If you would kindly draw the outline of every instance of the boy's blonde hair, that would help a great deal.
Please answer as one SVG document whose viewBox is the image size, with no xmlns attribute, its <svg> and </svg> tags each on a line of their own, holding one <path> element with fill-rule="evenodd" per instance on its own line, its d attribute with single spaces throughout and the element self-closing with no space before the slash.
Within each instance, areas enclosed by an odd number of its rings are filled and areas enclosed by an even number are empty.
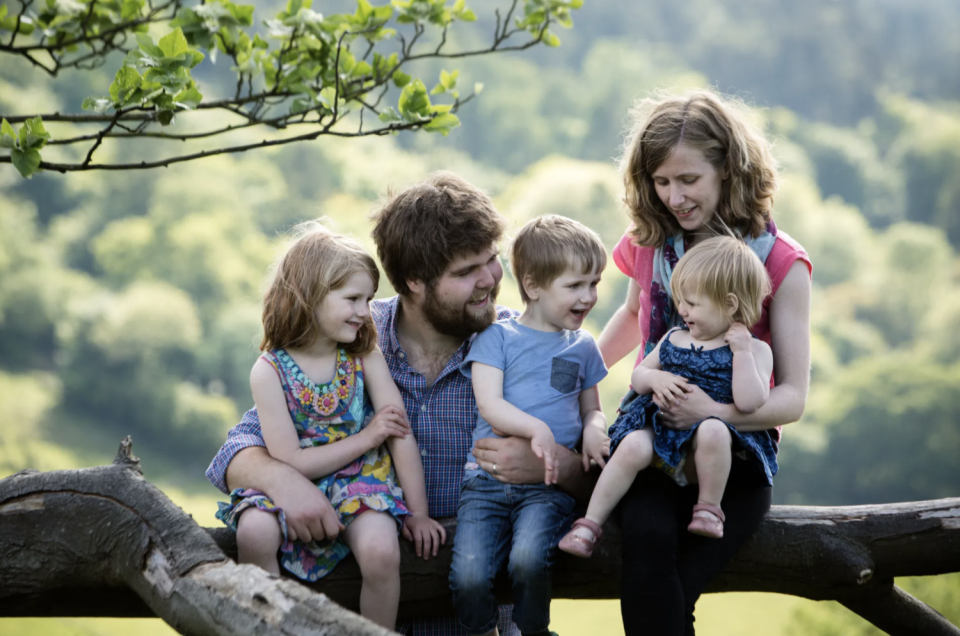
<svg viewBox="0 0 960 636">
<path fill-rule="evenodd" d="M 524 286 L 524 278 L 529 278 L 531 282 L 541 288 L 548 286 L 570 267 L 580 267 L 583 274 L 602 271 L 606 265 L 606 251 L 598 234 L 577 221 L 557 215 L 544 215 L 531 220 L 522 228 L 513 241 L 511 251 L 511 265 L 514 276 L 518 283 L 522 300 L 525 304 L 531 301 Z"/>
<path fill-rule="evenodd" d="M 763 300 L 771 293 L 771 285 L 766 268 L 751 248 L 742 241 L 728 236 L 720 236 L 704 240 L 693 247 L 680 259 L 672 274 L 670 284 L 675 303 L 679 303 L 683 296 L 683 289 L 694 290 L 697 294 L 706 296 L 719 308 L 727 307 L 727 294 L 733 294 L 738 300 L 738 308 L 729 317 L 732 322 L 740 322 L 750 328 L 760 320 Z"/>
<path fill-rule="evenodd" d="M 678 145 L 683 144 L 702 153 L 704 157 L 723 177 L 716 214 L 710 225 L 729 228 L 741 236 L 760 236 L 769 220 L 777 181 L 778 167 L 769 142 L 745 105 L 740 100 L 724 97 L 712 91 L 700 90 L 677 96 L 661 93 L 651 98 L 640 100 L 630 112 L 630 121 L 620 165 L 625 187 L 625 200 L 634 228 L 630 231 L 635 244 L 645 246 L 661 246 L 665 239 L 682 229 L 657 194 L 652 176 Z"/>
<path fill-rule="evenodd" d="M 260 347 L 261 351 L 290 347 L 299 348 L 310 346 L 320 334 L 320 327 L 317 321 L 316 309 L 329 292 L 341 288 L 354 273 L 365 272 L 372 278 L 374 291 L 379 287 L 379 273 L 375 261 L 355 240 L 333 232 L 316 220 L 297 225 L 293 231 L 296 238 L 276 265 L 274 274 L 264 298 L 262 319 L 264 334 Z M 376 328 L 368 314 L 352 343 L 341 343 L 346 352 L 356 355 L 364 355 L 373 350 L 377 340 Z"/>
</svg>

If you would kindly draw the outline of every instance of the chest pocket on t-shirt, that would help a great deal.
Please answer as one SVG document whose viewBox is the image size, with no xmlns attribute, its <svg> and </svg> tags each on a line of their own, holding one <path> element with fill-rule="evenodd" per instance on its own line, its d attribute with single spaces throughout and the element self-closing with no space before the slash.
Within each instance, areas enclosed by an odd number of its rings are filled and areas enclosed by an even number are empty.
<svg viewBox="0 0 960 636">
<path fill-rule="evenodd" d="M 569 393 L 575 390 L 577 385 L 580 367 L 579 363 L 560 358 L 552 358 L 552 365 L 550 383 L 553 388 L 562 393 Z"/>
</svg>

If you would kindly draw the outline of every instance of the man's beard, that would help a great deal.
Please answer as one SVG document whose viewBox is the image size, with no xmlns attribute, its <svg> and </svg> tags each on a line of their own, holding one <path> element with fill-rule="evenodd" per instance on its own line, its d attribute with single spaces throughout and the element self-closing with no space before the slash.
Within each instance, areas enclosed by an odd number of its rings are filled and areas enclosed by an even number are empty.
<svg viewBox="0 0 960 636">
<path fill-rule="evenodd" d="M 465 340 L 475 333 L 482 331 L 492 324 L 496 318 L 497 312 L 495 302 L 499 289 L 499 283 L 487 292 L 489 296 L 488 303 L 480 312 L 472 311 L 465 304 L 459 305 L 445 304 L 440 301 L 434 284 L 427 287 L 424 302 L 421 310 L 424 316 L 436 331 L 442 334 L 459 338 Z"/>
</svg>

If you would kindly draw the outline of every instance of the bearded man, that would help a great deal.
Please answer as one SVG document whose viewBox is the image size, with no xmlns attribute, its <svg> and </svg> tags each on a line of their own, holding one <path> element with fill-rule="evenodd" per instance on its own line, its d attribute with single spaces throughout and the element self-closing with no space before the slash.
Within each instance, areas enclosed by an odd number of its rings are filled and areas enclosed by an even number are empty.
<svg viewBox="0 0 960 636">
<path fill-rule="evenodd" d="M 471 382 L 458 371 L 475 335 L 496 320 L 516 316 L 516 312 L 494 304 L 503 274 L 498 248 L 506 223 L 485 193 L 452 173 L 439 172 L 388 199 L 375 218 L 373 236 L 384 271 L 399 296 L 371 302 L 371 313 L 378 332 L 378 345 L 401 392 L 413 433 L 422 454 L 430 516 L 435 518 L 455 516 L 459 500 L 460 486 L 476 420 L 475 401 Z M 267 494 L 284 511 L 290 538 L 306 541 L 336 537 L 340 529 L 338 517 L 322 493 L 295 469 L 268 456 L 255 409 L 250 410 L 233 430 L 207 470 L 207 478 L 225 494 L 236 488 L 254 488 Z M 480 441 L 473 453 L 481 467 L 501 481 L 515 484 L 544 482 L 544 463 L 533 454 L 528 440 L 517 438 L 489 439 Z M 556 452 L 560 459 L 560 487 L 581 499 L 589 496 L 590 480 L 584 473 L 579 455 L 558 444 Z M 466 636 L 452 613 L 397 626 L 399 631 L 416 636 Z M 510 620 L 510 607 L 500 607 L 500 634 L 520 634 Z M 416 546 L 418 555 L 430 556 Z"/>
</svg>

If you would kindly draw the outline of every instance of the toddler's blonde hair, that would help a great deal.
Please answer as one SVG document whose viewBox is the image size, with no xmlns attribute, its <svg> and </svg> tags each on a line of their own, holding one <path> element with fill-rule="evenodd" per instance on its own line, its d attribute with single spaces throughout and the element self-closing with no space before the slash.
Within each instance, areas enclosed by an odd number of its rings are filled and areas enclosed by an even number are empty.
<svg viewBox="0 0 960 636">
<path fill-rule="evenodd" d="M 754 326 L 761 318 L 763 301 L 771 292 L 771 284 L 765 266 L 751 248 L 741 240 L 727 236 L 719 236 L 703 240 L 688 251 L 679 261 L 673 272 L 670 284 L 675 303 L 684 298 L 684 289 L 708 297 L 717 307 L 725 308 L 728 294 L 732 294 L 738 299 L 738 308 L 729 317 L 731 321 L 744 323 L 748 328 Z"/>
</svg>

